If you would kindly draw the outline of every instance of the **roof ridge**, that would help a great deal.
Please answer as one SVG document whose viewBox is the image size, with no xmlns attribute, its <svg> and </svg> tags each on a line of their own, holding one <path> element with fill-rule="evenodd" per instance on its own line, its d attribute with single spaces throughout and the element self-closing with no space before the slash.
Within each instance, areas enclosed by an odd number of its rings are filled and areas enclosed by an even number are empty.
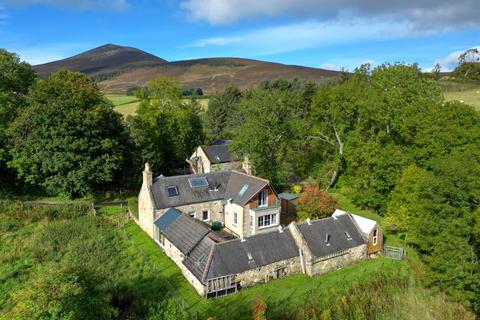
<svg viewBox="0 0 480 320">
<path fill-rule="evenodd" d="M 249 177 L 251 177 L 258 180 L 262 180 L 268 183 L 269 185 L 270 183 L 271 182 L 267 179 L 259 177 L 254 175 L 250 175 L 240 171 L 235 170 L 231 170 L 232 173 L 235 173 Z"/>
<path fill-rule="evenodd" d="M 211 263 L 213 259 L 213 256 L 216 246 L 219 243 L 214 243 L 211 248 L 209 254 L 205 268 L 202 273 L 202 277 L 201 281 L 204 282 L 207 276 L 208 272 L 208 271 L 210 268 Z"/>
<path fill-rule="evenodd" d="M 195 173 L 178 175 L 166 176 L 162 174 L 156 177 L 157 178 L 167 179 L 174 178 L 186 177 L 193 176 L 213 175 L 224 173 L 230 173 L 230 171 L 226 170 L 224 171 L 211 172 L 203 173 Z"/>
</svg>

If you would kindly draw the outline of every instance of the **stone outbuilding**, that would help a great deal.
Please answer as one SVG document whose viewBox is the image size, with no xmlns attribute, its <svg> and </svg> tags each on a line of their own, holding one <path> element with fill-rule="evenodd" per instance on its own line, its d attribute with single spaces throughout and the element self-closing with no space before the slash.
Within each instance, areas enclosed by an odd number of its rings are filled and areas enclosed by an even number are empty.
<svg viewBox="0 0 480 320">
<path fill-rule="evenodd" d="M 353 219 L 350 215 L 343 215 L 338 217 L 331 217 L 314 221 L 309 220 L 300 224 L 293 223 L 289 225 L 293 235 L 300 250 L 300 258 L 303 272 L 311 276 L 323 273 L 352 264 L 363 259 L 367 258 L 367 242 Z"/>
<path fill-rule="evenodd" d="M 381 252 L 383 248 L 383 232 L 379 224 L 374 220 L 370 219 L 357 215 L 349 213 L 340 209 L 336 209 L 332 216 L 333 217 L 339 217 L 345 215 L 350 215 L 354 220 L 364 236 L 367 240 L 368 244 L 368 254 L 371 255 L 377 254 Z"/>
</svg>

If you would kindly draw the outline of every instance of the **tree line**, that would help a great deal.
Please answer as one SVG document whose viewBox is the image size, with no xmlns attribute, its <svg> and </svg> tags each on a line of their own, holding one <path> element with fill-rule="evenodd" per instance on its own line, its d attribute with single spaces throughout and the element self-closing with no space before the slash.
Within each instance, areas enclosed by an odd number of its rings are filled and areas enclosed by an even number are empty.
<svg viewBox="0 0 480 320">
<path fill-rule="evenodd" d="M 61 196 L 73 198 L 87 196 L 100 192 L 122 188 L 135 190 L 138 186 L 142 164 L 149 160 L 156 172 L 166 172 L 184 162 L 194 147 L 205 141 L 198 102 L 183 102 L 179 83 L 173 79 L 161 78 L 151 81 L 147 87 L 138 90 L 137 96 L 142 99 L 136 115 L 124 121 L 92 80 L 82 74 L 65 70 L 58 71 L 45 80 L 38 80 L 32 67 L 18 58 L 15 54 L 0 50 L 0 135 L 0 192 L 17 191 L 52 196 Z"/>
</svg>

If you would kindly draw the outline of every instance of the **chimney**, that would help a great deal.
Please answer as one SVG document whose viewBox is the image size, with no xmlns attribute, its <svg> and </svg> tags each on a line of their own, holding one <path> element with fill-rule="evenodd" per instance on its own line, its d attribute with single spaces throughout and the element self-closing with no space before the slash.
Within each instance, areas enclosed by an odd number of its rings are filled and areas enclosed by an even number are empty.
<svg viewBox="0 0 480 320">
<path fill-rule="evenodd" d="M 152 184 L 152 174 L 149 163 L 145 163 L 145 168 L 143 172 L 143 184 L 144 184 L 148 187 L 150 187 Z"/>
<path fill-rule="evenodd" d="M 251 175 L 252 175 L 252 165 L 250 161 L 248 156 L 245 156 L 242 164 L 242 168 L 245 172 L 246 174 Z"/>
<path fill-rule="evenodd" d="M 312 225 L 311 219 L 309 218 L 308 217 L 306 221 L 308 225 Z"/>
</svg>

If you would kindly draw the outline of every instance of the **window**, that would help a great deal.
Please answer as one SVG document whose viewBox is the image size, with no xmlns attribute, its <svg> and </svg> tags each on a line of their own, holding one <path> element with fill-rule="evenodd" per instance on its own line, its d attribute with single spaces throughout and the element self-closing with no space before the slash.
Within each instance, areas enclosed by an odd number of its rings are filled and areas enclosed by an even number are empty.
<svg viewBox="0 0 480 320">
<path fill-rule="evenodd" d="M 258 217 L 258 226 L 261 230 L 261 228 L 265 228 L 277 224 L 277 215 L 275 214 L 270 214 L 272 215 L 267 215 Z"/>
<path fill-rule="evenodd" d="M 162 234 L 160 229 L 159 228 L 155 226 L 154 231 L 154 237 L 155 241 L 161 245 L 163 247 L 165 243 L 165 238 L 163 234 Z"/>
<path fill-rule="evenodd" d="M 267 189 L 264 189 L 259 193 L 258 198 L 258 207 L 267 206 L 267 203 L 268 193 Z"/>
<path fill-rule="evenodd" d="M 377 229 L 374 229 L 373 234 L 373 245 L 376 245 L 378 241 L 378 233 Z"/>
<path fill-rule="evenodd" d="M 167 192 L 169 197 L 177 196 L 179 194 L 178 189 L 176 186 L 168 186 L 167 188 Z"/>
<path fill-rule="evenodd" d="M 233 223 L 232 221 L 233 225 L 234 225 L 236 226 L 238 222 L 238 217 L 237 212 L 234 212 L 233 215 Z"/>
<path fill-rule="evenodd" d="M 202 220 L 204 221 L 208 221 L 209 219 L 209 211 L 207 210 L 203 210 L 202 213 Z"/>
<path fill-rule="evenodd" d="M 199 187 L 203 187 L 208 186 L 208 183 L 206 178 L 204 177 L 199 177 L 197 178 L 190 178 L 189 181 L 190 185 L 192 188 Z"/>
<path fill-rule="evenodd" d="M 243 196 L 247 190 L 248 189 L 248 185 L 244 185 L 239 192 L 239 196 Z"/>
</svg>

